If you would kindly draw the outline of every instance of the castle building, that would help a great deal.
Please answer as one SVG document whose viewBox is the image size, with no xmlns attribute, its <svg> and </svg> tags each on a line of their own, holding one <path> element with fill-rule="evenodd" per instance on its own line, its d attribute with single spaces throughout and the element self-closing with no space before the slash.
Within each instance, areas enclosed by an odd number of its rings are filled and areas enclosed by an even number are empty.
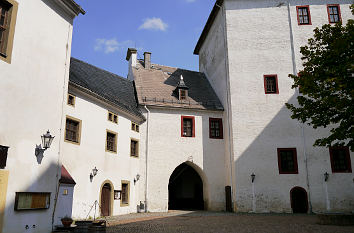
<svg viewBox="0 0 354 233">
<path fill-rule="evenodd" d="M 128 77 L 124 78 L 74 58 L 70 58 L 72 26 L 74 17 L 85 12 L 72 0 L 49 1 L 27 0 L 0 0 L 0 15 L 6 23 L 0 26 L 0 83 L 2 96 L 0 106 L 5 109 L 0 116 L 0 232 L 49 232 L 66 215 L 78 219 L 141 212 L 157 212 L 172 209 L 190 209 L 244 212 L 308 213 L 313 212 L 352 212 L 354 207 L 353 154 L 347 147 L 337 148 L 312 147 L 317 138 L 328 134 L 328 129 L 314 129 L 291 118 L 285 103 L 296 103 L 299 90 L 291 88 L 292 82 L 288 75 L 298 73 L 302 68 L 300 49 L 313 34 L 313 29 L 327 23 L 344 22 L 353 17 L 349 8 L 351 0 L 318 1 L 217 0 L 194 51 L 199 57 L 199 72 L 176 68 L 153 63 L 149 52 L 144 53 L 144 59 L 137 59 L 137 49 L 129 48 L 127 52 Z M 31 17 L 34 10 L 38 12 L 37 17 Z"/>
</svg>

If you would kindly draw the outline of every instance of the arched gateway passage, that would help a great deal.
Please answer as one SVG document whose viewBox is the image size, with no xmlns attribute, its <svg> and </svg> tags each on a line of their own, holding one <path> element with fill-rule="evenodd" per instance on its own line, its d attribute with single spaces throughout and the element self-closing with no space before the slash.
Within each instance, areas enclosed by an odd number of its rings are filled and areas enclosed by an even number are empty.
<svg viewBox="0 0 354 233">
<path fill-rule="evenodd" d="M 203 187 L 203 182 L 201 178 L 197 172 L 192 167 L 185 163 L 183 163 L 176 168 L 172 174 L 169 180 L 169 187 L 168 185 L 169 193 L 169 209 L 179 209 L 179 210 L 183 209 L 204 210 Z"/>
</svg>

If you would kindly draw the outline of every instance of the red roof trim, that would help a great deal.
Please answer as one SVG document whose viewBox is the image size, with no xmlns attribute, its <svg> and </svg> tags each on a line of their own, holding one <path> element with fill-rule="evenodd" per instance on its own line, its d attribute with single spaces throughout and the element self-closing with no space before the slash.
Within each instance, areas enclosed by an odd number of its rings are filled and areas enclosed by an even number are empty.
<svg viewBox="0 0 354 233">
<path fill-rule="evenodd" d="M 69 173 L 63 165 L 62 164 L 61 171 L 61 177 L 59 181 L 60 183 L 65 184 L 71 184 L 75 185 L 76 183 Z"/>
</svg>

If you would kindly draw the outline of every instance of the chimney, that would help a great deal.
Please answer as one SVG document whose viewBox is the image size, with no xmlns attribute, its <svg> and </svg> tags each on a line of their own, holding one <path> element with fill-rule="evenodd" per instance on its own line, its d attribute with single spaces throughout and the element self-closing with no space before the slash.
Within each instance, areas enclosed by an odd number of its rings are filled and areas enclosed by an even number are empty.
<svg viewBox="0 0 354 233">
<path fill-rule="evenodd" d="M 127 53 L 126 60 L 129 61 L 129 65 L 132 66 L 134 66 L 135 67 L 137 63 L 137 50 L 134 48 L 128 48 Z"/>
<path fill-rule="evenodd" d="M 150 69 L 151 67 L 151 53 L 149 52 L 145 52 L 144 55 L 144 59 L 145 69 Z"/>
</svg>

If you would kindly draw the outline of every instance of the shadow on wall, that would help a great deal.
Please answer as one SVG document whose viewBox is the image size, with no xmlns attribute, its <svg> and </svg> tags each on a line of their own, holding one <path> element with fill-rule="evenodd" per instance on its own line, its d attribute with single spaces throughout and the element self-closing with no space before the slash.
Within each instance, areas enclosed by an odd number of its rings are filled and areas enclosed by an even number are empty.
<svg viewBox="0 0 354 233">
<path fill-rule="evenodd" d="M 56 194 L 55 190 L 51 190 L 49 185 L 45 186 L 42 184 L 53 184 L 53 181 L 56 180 L 56 173 L 58 170 L 60 175 L 57 164 L 51 163 L 45 171 L 31 184 L 27 188 L 16 190 L 16 192 L 23 192 L 28 193 L 24 199 L 16 201 L 16 193 L 10 193 L 10 197 L 6 201 L 6 207 L 4 211 L 4 219 L 3 233 L 10 232 L 15 233 L 47 232 L 52 229 L 52 218 L 54 209 Z M 45 193 L 49 193 L 50 197 L 49 202 L 49 208 L 45 208 L 47 203 Z M 8 176 L 14 176 L 14 173 L 18 173 L 23 171 L 11 170 Z M 20 210 L 15 210 L 15 204 Z M 36 193 L 31 197 L 30 193 Z M 56 209 L 61 208 L 57 204 Z M 39 209 L 30 209 L 35 207 Z M 9 193 L 8 189 L 6 193 Z"/>
<path fill-rule="evenodd" d="M 258 113 L 251 113 L 249 108 L 243 109 L 235 114 L 238 117 L 237 124 L 234 124 L 234 166 L 236 189 L 236 199 L 237 211 L 244 212 L 293 212 L 296 206 L 292 206 L 290 194 L 292 188 L 299 187 L 305 190 L 310 205 L 312 200 L 315 204 L 313 211 L 326 211 L 326 196 L 324 186 L 323 174 L 330 166 L 328 148 L 311 147 L 315 140 L 314 136 L 322 136 L 329 132 L 322 129 L 315 130 L 308 126 L 302 124 L 298 121 L 290 118 L 290 112 L 285 105 L 272 118 L 271 114 L 273 107 L 271 101 L 278 96 L 276 95 L 265 96 L 265 103 L 251 103 L 258 107 Z M 278 155 L 277 148 L 296 148 L 297 161 L 298 167 L 298 173 L 294 174 L 280 174 L 278 164 Z M 353 195 L 350 199 L 346 193 L 338 196 L 342 203 L 340 208 L 353 209 Z M 309 180 L 310 191 L 307 182 L 307 175 L 304 151 L 305 145 L 308 162 Z M 295 94 L 287 102 L 293 104 L 297 103 Z M 353 194 L 354 190 L 342 190 Z M 300 197 L 296 200 L 302 199 L 306 203 L 306 198 Z M 267 115 L 267 105 L 269 105 L 269 115 Z M 332 191 L 335 192 L 336 187 L 332 185 Z M 253 183 L 251 174 L 255 174 Z M 345 177 L 344 173 L 337 175 Z M 306 213 L 308 208 L 304 207 Z M 352 174 L 347 174 L 349 178 Z M 265 122 L 268 122 L 264 128 Z M 349 185 L 347 189 L 351 189 Z"/>
</svg>

